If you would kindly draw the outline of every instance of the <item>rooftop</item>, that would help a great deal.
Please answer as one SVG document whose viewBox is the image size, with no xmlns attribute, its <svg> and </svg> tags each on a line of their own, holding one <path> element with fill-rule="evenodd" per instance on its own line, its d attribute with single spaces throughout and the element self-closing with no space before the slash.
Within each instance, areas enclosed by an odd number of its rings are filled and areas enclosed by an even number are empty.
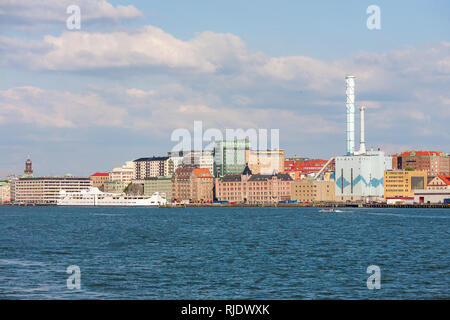
<svg viewBox="0 0 450 320">
<path fill-rule="evenodd" d="M 169 159 L 169 157 L 167 156 L 162 156 L 158 157 L 155 156 L 151 157 L 145 157 L 134 160 L 134 162 L 138 162 L 151 161 L 164 161 Z"/>
<path fill-rule="evenodd" d="M 92 173 L 91 177 L 101 177 L 99 176 L 104 177 L 109 177 L 109 173 L 105 173 L 97 172 L 93 174 Z"/>
</svg>

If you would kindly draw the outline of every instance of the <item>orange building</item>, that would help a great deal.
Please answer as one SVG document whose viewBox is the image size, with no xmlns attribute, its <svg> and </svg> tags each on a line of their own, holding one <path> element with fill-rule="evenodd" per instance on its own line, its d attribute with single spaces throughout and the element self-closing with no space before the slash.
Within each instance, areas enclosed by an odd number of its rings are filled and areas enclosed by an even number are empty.
<svg viewBox="0 0 450 320">
<path fill-rule="evenodd" d="M 444 152 L 434 151 L 413 151 L 406 151 L 402 153 L 392 155 L 392 165 L 393 169 L 405 170 L 426 171 L 429 176 L 444 175 L 450 175 L 450 156 Z"/>
<path fill-rule="evenodd" d="M 209 169 L 203 168 L 178 168 L 172 178 L 172 197 L 173 201 L 184 201 L 188 200 L 190 202 L 212 202 L 213 196 L 214 179 Z"/>
</svg>

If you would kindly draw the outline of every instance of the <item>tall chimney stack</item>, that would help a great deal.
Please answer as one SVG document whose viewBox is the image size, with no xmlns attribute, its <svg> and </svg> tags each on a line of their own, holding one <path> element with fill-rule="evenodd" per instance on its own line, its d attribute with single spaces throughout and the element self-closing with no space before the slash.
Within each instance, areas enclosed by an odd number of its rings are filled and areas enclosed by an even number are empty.
<svg viewBox="0 0 450 320">
<path fill-rule="evenodd" d="M 360 147 L 359 154 L 364 154 L 366 153 L 365 138 L 365 108 L 366 107 L 362 106 L 360 108 L 360 113 L 361 117 L 360 122 L 361 120 L 360 127 L 361 127 L 360 130 L 361 130 L 360 135 Z"/>
<path fill-rule="evenodd" d="M 347 155 L 353 155 L 355 151 L 355 134 L 354 130 L 355 116 L 355 76 L 348 75 L 350 76 L 346 76 L 346 98 L 347 120 Z"/>
</svg>

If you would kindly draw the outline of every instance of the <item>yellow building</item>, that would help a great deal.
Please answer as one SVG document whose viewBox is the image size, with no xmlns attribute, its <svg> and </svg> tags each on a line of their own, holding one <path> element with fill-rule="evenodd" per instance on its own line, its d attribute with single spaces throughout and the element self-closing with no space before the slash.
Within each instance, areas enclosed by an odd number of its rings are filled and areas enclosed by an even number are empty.
<svg viewBox="0 0 450 320">
<path fill-rule="evenodd" d="M 315 181 L 301 180 L 292 182 L 291 187 L 291 200 L 297 200 L 297 202 L 332 202 L 336 201 L 335 190 L 335 181 Z"/>
<path fill-rule="evenodd" d="M 396 170 L 389 170 L 384 172 L 384 196 L 385 200 L 393 199 L 398 198 L 409 198 L 414 197 L 414 190 L 419 189 L 425 189 L 427 185 L 427 171 L 418 171 Z"/>
</svg>

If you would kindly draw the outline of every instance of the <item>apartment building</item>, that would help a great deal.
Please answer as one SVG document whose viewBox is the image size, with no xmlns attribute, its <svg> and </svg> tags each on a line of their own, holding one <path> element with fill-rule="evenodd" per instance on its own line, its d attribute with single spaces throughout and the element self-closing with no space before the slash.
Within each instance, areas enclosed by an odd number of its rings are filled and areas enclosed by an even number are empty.
<svg viewBox="0 0 450 320">
<path fill-rule="evenodd" d="M 167 157 L 155 157 L 141 158 L 134 161 L 134 180 L 138 180 L 145 179 L 152 177 L 165 176 L 172 176 L 174 169 L 173 162 L 168 155 Z"/>
<path fill-rule="evenodd" d="M 204 202 L 212 202 L 213 196 L 214 179 L 209 169 L 199 168 L 178 168 L 172 178 L 172 199 L 177 201 Z"/>
<path fill-rule="evenodd" d="M 398 154 L 394 154 L 392 157 L 392 169 L 405 170 L 426 171 L 429 176 L 444 175 L 450 175 L 450 155 L 443 152 L 437 151 L 406 151 L 402 153 Z"/>
<path fill-rule="evenodd" d="M 91 182 L 90 177 L 78 177 L 66 176 L 64 177 L 25 177 L 14 180 L 13 186 L 14 190 L 14 202 L 21 204 L 55 204 L 59 198 L 59 191 L 64 190 L 67 192 L 77 192 L 89 189 Z"/>
</svg>

